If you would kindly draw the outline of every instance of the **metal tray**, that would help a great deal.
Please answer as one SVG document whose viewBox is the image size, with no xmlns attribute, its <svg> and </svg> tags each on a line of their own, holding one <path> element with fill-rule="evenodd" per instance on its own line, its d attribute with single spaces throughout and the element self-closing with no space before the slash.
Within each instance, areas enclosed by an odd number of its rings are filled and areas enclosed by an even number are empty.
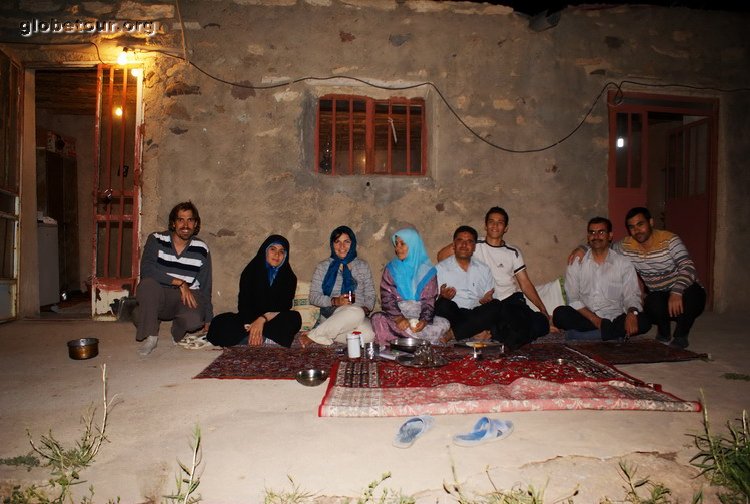
<svg viewBox="0 0 750 504">
<path fill-rule="evenodd" d="M 396 361 L 400 364 L 409 367 L 426 369 L 427 368 L 436 368 L 444 366 L 448 364 L 448 360 L 441 356 L 436 356 L 433 364 L 423 365 L 419 365 L 414 363 L 415 356 L 411 355 L 402 355 L 397 357 Z"/>
</svg>

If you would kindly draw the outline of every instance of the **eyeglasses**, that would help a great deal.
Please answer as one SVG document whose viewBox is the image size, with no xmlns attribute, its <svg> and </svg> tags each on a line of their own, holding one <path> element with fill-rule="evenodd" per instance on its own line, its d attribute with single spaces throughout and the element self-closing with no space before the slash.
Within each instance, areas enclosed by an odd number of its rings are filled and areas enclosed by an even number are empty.
<svg viewBox="0 0 750 504">
<path fill-rule="evenodd" d="M 604 229 L 601 229 L 597 230 L 588 230 L 588 235 L 591 236 L 604 236 L 608 234 L 608 231 Z"/>
</svg>

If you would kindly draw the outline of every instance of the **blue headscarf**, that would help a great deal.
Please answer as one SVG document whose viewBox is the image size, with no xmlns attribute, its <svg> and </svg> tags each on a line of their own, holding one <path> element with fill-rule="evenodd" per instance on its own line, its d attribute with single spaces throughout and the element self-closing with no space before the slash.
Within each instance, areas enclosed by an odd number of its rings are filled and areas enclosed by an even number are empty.
<svg viewBox="0 0 750 504">
<path fill-rule="evenodd" d="M 280 241 L 273 241 L 267 245 L 265 249 L 264 254 L 265 265 L 268 277 L 269 285 L 273 285 L 273 283 L 279 270 L 284 264 L 287 258 L 287 245 L 286 245 Z M 265 258 L 267 257 L 268 249 L 274 245 L 281 245 L 284 249 L 284 258 L 279 265 L 275 267 L 270 265 Z"/>
<path fill-rule="evenodd" d="M 342 270 L 342 282 L 341 293 L 343 293 L 356 290 L 356 283 L 352 276 L 351 271 L 347 265 L 357 257 L 356 247 L 357 241 L 353 232 L 348 226 L 339 226 L 332 231 L 329 242 L 331 252 L 330 257 L 332 261 L 329 266 L 322 283 L 322 291 L 327 297 L 331 295 L 339 270 Z M 342 234 L 347 234 L 351 241 L 351 246 L 345 258 L 339 258 L 334 249 L 334 240 Z"/>
<path fill-rule="evenodd" d="M 415 229 L 407 228 L 398 231 L 392 236 L 391 240 L 395 247 L 396 237 L 400 238 L 408 247 L 408 255 L 403 261 L 396 257 L 389 262 L 387 266 L 394 280 L 398 292 L 404 300 L 412 300 L 419 301 L 421 293 L 426 284 L 436 275 L 436 269 L 430 261 L 421 237 Z"/>
</svg>

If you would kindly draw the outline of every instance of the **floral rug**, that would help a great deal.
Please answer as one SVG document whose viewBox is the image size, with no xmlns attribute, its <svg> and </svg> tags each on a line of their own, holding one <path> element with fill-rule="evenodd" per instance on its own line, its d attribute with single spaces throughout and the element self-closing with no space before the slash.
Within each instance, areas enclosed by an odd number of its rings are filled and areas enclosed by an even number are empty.
<svg viewBox="0 0 750 504">
<path fill-rule="evenodd" d="M 288 349 L 276 346 L 268 346 L 252 347 L 244 345 L 226 348 L 218 357 L 194 378 L 243 379 L 294 379 L 297 372 L 301 370 L 310 368 L 330 370 L 334 362 L 342 357 L 336 353 L 335 347 L 295 348 Z"/>
<path fill-rule="evenodd" d="M 554 344 L 527 345 L 509 356 L 491 356 L 477 361 L 467 354 L 444 349 L 450 363 L 440 368 L 423 369 L 408 367 L 389 361 L 342 360 L 335 363 L 328 388 L 318 410 L 319 416 L 362 417 L 481 413 L 517 411 L 587 409 L 602 410 L 642 410 L 696 412 L 701 410 L 699 403 L 680 399 L 661 390 L 658 385 L 644 383 L 604 363 L 590 358 L 574 349 Z"/>
</svg>

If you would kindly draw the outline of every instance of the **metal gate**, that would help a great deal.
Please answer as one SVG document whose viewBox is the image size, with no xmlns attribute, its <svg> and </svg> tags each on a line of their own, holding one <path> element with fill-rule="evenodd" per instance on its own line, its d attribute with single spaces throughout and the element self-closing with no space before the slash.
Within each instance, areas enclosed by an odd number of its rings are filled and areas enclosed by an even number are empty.
<svg viewBox="0 0 750 504">
<path fill-rule="evenodd" d="M 115 320 L 117 315 L 117 300 L 132 295 L 138 275 L 139 257 L 138 230 L 139 226 L 142 118 L 142 72 L 119 66 L 100 65 L 98 69 L 97 100 L 95 135 L 94 216 L 92 298 L 92 316 L 99 320 Z"/>
</svg>

